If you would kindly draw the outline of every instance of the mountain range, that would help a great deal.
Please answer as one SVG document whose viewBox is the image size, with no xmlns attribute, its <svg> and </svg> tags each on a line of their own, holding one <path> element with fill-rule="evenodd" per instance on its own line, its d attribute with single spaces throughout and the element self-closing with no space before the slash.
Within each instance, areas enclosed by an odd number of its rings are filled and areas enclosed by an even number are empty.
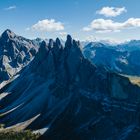
<svg viewBox="0 0 140 140">
<path fill-rule="evenodd" d="M 55 140 L 57 139 L 62 140 L 88 140 L 92 139 L 101 140 L 133 140 L 131 139 L 140 140 L 140 112 L 140 92 L 139 81 L 137 82 L 129 77 L 124 75 L 129 74 L 124 65 L 123 72 L 117 70 L 120 68 L 113 67 L 116 59 L 128 54 L 124 51 L 119 51 L 119 45 L 114 48 L 107 48 L 103 43 L 97 44 L 91 43 L 83 48 L 79 41 L 74 40 L 70 35 L 68 35 L 64 46 L 58 37 L 56 40 L 42 41 L 41 43 L 36 40 L 29 40 L 16 35 L 11 30 L 6 30 L 1 37 L 0 42 L 1 66 L 0 64 L 2 78 L 0 82 L 7 81 L 0 89 L 0 124 L 5 124 L 5 129 L 9 129 L 12 128 L 16 130 L 30 129 L 35 133 L 40 133 L 41 135 L 40 139 Z M 140 75 L 131 70 L 133 75 Z M 11 74 L 15 69 L 19 69 L 19 70 Z M 113 61 L 112 64 L 108 62 Z M 131 63 L 132 67 L 135 65 Z M 11 67 L 8 69 L 7 65 Z M 135 70 L 137 73 L 138 69 Z"/>
<path fill-rule="evenodd" d="M 96 65 L 106 67 L 108 70 L 119 73 L 124 74 L 136 76 L 139 76 L 140 74 L 140 41 L 136 40 L 132 40 L 132 41 L 125 43 L 113 46 L 101 43 L 102 42 L 91 42 L 87 44 L 84 48 L 83 52 L 84 56 Z"/>
</svg>

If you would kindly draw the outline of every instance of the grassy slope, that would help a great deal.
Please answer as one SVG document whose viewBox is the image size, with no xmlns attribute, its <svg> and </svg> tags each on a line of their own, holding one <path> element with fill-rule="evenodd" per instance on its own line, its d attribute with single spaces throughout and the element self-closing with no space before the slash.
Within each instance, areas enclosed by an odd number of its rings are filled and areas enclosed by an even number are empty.
<svg viewBox="0 0 140 140">
<path fill-rule="evenodd" d="M 133 84 L 140 86 L 140 77 L 136 76 L 126 75 L 121 75 L 128 78 L 129 78 L 130 82 Z"/>
</svg>

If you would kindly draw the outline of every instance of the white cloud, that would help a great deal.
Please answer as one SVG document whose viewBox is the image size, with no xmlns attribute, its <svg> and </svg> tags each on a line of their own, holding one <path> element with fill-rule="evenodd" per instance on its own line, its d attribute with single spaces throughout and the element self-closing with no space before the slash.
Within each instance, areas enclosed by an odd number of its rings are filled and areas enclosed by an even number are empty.
<svg viewBox="0 0 140 140">
<path fill-rule="evenodd" d="M 26 30 L 30 30 L 44 32 L 48 32 L 59 31 L 64 30 L 64 25 L 60 22 L 56 22 L 55 19 L 49 19 L 51 20 L 47 19 L 43 19 L 45 20 L 41 20 L 36 23 L 37 24 L 32 25 L 32 27 L 31 28 L 27 28 Z"/>
<path fill-rule="evenodd" d="M 89 26 L 88 24 L 88 26 L 83 28 L 83 31 L 91 31 L 93 30 L 100 33 L 101 31 L 101 33 L 104 32 L 116 32 L 120 31 L 124 29 L 128 29 L 133 28 L 140 27 L 140 18 L 130 18 L 124 22 L 115 22 L 111 20 L 100 19 L 96 19 L 91 22 Z"/>
<path fill-rule="evenodd" d="M 119 7 L 121 8 L 117 7 L 103 7 L 103 8 L 95 13 L 102 15 L 103 15 L 107 17 L 115 17 L 123 13 L 127 12 L 126 8 L 124 7 Z"/>
<path fill-rule="evenodd" d="M 16 9 L 16 7 L 17 6 L 14 5 L 10 6 L 4 9 L 5 10 L 7 11 Z"/>
<path fill-rule="evenodd" d="M 119 44 L 124 42 L 124 40 L 118 40 L 113 38 L 107 37 L 102 38 L 104 37 L 96 37 L 95 35 L 91 35 L 86 37 L 86 41 L 99 42 L 106 43 L 114 45 L 115 44 Z"/>
<path fill-rule="evenodd" d="M 64 36 L 68 35 L 67 34 L 67 32 L 59 32 L 59 35 Z"/>
</svg>

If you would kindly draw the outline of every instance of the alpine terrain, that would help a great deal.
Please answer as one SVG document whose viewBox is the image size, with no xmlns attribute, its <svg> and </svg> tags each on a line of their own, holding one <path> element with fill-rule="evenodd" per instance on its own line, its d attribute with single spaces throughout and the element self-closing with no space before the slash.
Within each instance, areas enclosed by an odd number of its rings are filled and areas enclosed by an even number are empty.
<svg viewBox="0 0 140 140">
<path fill-rule="evenodd" d="M 105 67 L 111 71 L 123 74 L 136 76 L 140 76 L 140 41 L 138 40 L 131 40 L 131 41 L 120 44 L 115 45 L 103 43 L 101 42 L 90 42 L 86 45 L 85 45 L 83 50 L 84 56 L 96 65 Z"/>
<path fill-rule="evenodd" d="M 58 37 L 54 42 L 51 38 L 47 44 L 45 40 L 40 43 L 34 43 L 38 41 L 32 41 L 16 35 L 7 29 L 2 35 L 0 39 L 0 56 L 1 60 L 0 69 L 1 69 L 0 74 L 1 81 L 8 80 L 0 89 L 0 124 L 4 124 L 4 131 L 11 129 L 14 131 L 26 130 L 30 129 L 34 133 L 41 133 L 39 139 L 46 140 L 123 140 L 140 140 L 140 88 L 138 82 L 130 77 L 121 75 L 115 71 L 109 69 L 104 65 L 98 65 L 94 64 L 94 58 L 91 63 L 83 54 L 83 50 L 80 42 L 75 40 L 69 35 L 68 35 L 64 46 Z M 100 61 L 104 62 L 104 57 Z M 98 48 L 103 50 L 104 53 L 104 48 Z M 119 51 L 119 56 L 122 54 Z M 100 57 L 97 52 L 97 57 Z"/>
<path fill-rule="evenodd" d="M 8 28 L 7 30 L 3 32 L 3 33 L 0 37 L 0 83 L 8 80 L 12 77 L 24 67 L 30 62 L 35 55 L 38 49 L 37 44 L 33 43 L 33 41 L 20 36 L 18 36 L 10 30 Z"/>
</svg>

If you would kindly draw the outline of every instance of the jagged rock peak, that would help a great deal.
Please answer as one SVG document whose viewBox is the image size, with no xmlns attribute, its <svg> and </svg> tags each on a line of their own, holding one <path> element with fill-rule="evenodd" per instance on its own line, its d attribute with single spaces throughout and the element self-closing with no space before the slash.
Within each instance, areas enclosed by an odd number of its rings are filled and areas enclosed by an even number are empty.
<svg viewBox="0 0 140 140">
<path fill-rule="evenodd" d="M 73 40 L 73 46 L 80 47 L 80 42 L 75 40 Z"/>
<path fill-rule="evenodd" d="M 15 37 L 16 36 L 14 32 L 13 33 L 10 29 L 6 29 L 2 34 L 1 37 L 5 39 L 10 39 Z"/>
<path fill-rule="evenodd" d="M 38 50 L 43 50 L 44 49 L 48 50 L 48 47 L 45 41 L 44 40 L 41 42 L 40 49 Z"/>
<path fill-rule="evenodd" d="M 40 47 L 45 46 L 46 46 L 46 42 L 43 40 L 41 43 Z"/>
<path fill-rule="evenodd" d="M 67 35 L 67 39 L 65 45 L 65 47 L 71 47 L 73 45 L 73 41 L 71 36 L 69 35 Z"/>
<path fill-rule="evenodd" d="M 82 54 L 82 50 L 81 46 L 80 41 L 73 40 L 73 47 L 80 51 Z"/>
<path fill-rule="evenodd" d="M 54 45 L 54 43 L 53 39 L 49 39 L 49 44 L 48 45 L 49 49 L 52 49 Z"/>
<path fill-rule="evenodd" d="M 73 41 L 72 40 L 72 39 L 71 35 L 68 34 L 67 36 L 67 40 Z"/>
<path fill-rule="evenodd" d="M 63 47 L 59 38 L 56 38 L 55 45 L 54 44 L 55 48 L 56 49 L 62 49 Z"/>
<path fill-rule="evenodd" d="M 61 45 L 61 42 L 59 38 L 56 38 L 56 45 L 59 46 Z"/>
<path fill-rule="evenodd" d="M 77 43 L 80 47 L 81 46 L 80 41 L 77 41 Z"/>
</svg>

